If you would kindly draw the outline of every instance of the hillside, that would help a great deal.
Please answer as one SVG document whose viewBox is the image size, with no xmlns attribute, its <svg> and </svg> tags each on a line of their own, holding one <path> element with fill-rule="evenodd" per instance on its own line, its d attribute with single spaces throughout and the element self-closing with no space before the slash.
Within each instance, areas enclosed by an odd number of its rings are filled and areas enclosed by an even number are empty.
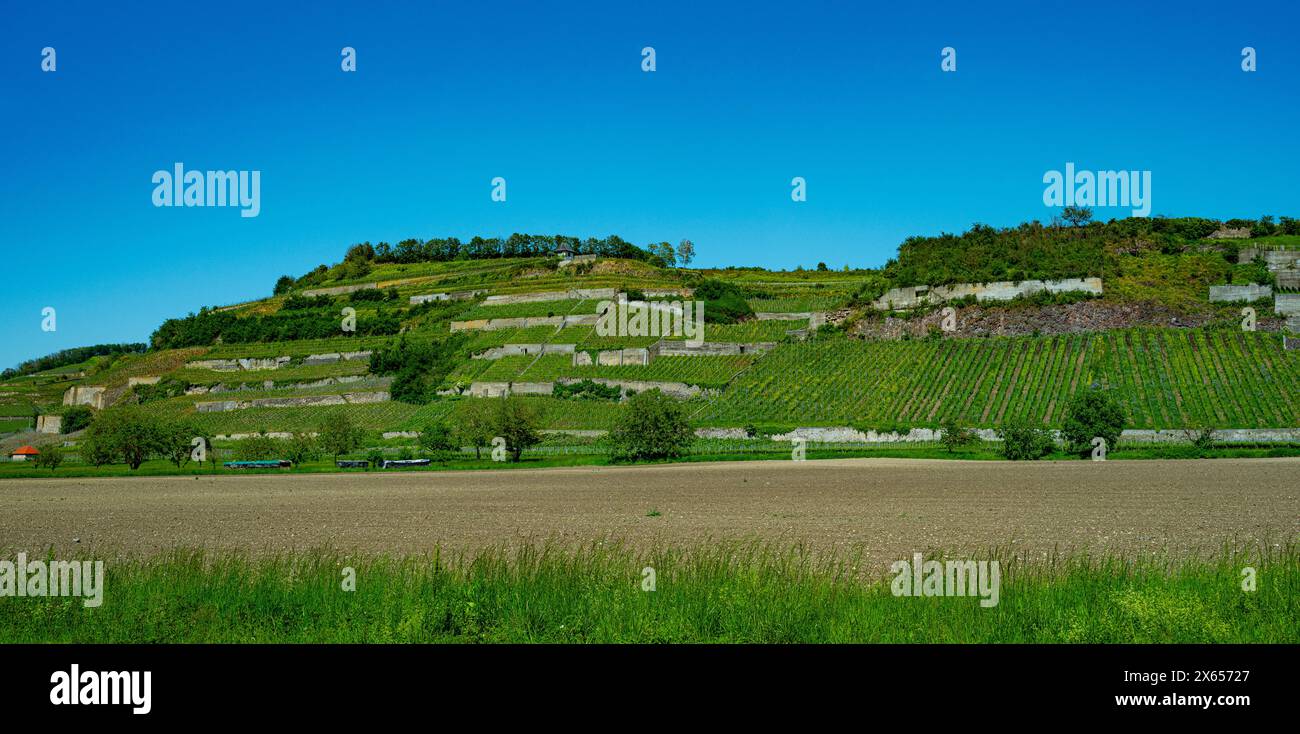
<svg viewBox="0 0 1300 734">
<path fill-rule="evenodd" d="M 354 246 L 339 264 L 280 278 L 268 299 L 202 310 L 161 324 L 146 350 L 99 347 L 32 362 L 0 381 L 0 431 L 15 440 L 56 441 L 58 435 L 31 435 L 35 415 L 59 416 L 79 402 L 99 411 L 130 402 L 160 416 L 183 418 L 210 436 L 314 430 L 325 411 L 343 409 L 372 434 L 416 431 L 471 404 L 504 393 L 527 395 L 542 411 L 547 429 L 607 430 L 619 408 L 618 393 L 658 388 L 684 401 L 697 428 L 745 428 L 776 432 L 804 426 L 852 426 L 867 430 L 905 430 L 953 419 L 975 427 L 995 427 L 1019 417 L 1058 427 L 1069 395 L 1094 383 L 1114 390 L 1135 428 L 1300 428 L 1300 356 L 1283 342 L 1287 315 L 1296 308 L 1296 260 L 1300 239 L 1293 219 L 1241 232 L 1212 220 L 1124 220 L 1070 227 L 1029 224 L 1000 231 L 978 225 L 964 235 L 909 239 L 882 270 L 691 269 L 677 266 L 666 242 L 643 249 L 617 239 L 511 237 L 463 244 L 451 239 Z M 682 338 L 600 334 L 597 307 L 617 295 L 659 302 L 705 300 L 703 343 L 681 344 Z M 1210 302 L 1211 286 L 1254 284 L 1269 289 L 1249 302 Z M 1243 332 L 1241 310 L 1248 304 L 1257 312 L 1256 330 Z M 552 254 L 562 244 L 577 251 L 572 260 Z M 955 318 L 945 328 L 946 305 Z"/>
</svg>

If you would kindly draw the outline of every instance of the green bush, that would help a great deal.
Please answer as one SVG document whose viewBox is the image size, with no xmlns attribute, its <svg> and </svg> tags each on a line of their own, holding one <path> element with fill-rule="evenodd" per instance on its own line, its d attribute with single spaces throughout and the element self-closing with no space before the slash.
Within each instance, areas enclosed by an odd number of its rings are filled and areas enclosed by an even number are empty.
<svg viewBox="0 0 1300 734">
<path fill-rule="evenodd" d="M 52 472 L 62 463 L 64 458 L 63 453 L 60 447 L 56 445 L 50 445 L 43 449 L 37 456 L 35 460 L 35 465 L 39 468 L 49 468 Z"/>
<path fill-rule="evenodd" d="M 454 441 L 452 432 L 445 422 L 438 421 L 429 424 L 420 432 L 419 441 L 421 448 L 432 454 L 433 458 L 444 459 L 450 454 L 455 453 L 458 449 Z"/>
<path fill-rule="evenodd" d="M 694 438 L 685 410 L 678 401 L 656 389 L 643 392 L 629 399 L 622 409 L 609 438 L 614 458 L 624 460 L 659 459 L 677 457 L 687 452 Z"/>
<path fill-rule="evenodd" d="M 1122 408 L 1109 393 L 1097 387 L 1089 387 L 1075 394 L 1069 403 L 1062 434 L 1071 451 L 1087 457 L 1092 449 L 1092 440 L 1099 436 L 1106 441 L 1107 450 L 1113 451 L 1118 447 L 1120 436 L 1125 427 L 1126 419 Z"/>
<path fill-rule="evenodd" d="M 101 454 L 121 458 L 133 471 L 151 456 L 160 451 L 162 428 L 156 419 L 132 406 L 121 406 L 104 410 L 95 419 L 88 430 L 87 437 L 94 449 Z"/>
<path fill-rule="evenodd" d="M 590 379 L 584 379 L 577 382 L 565 384 L 557 381 L 553 386 L 553 397 L 568 399 L 580 399 L 616 401 L 621 398 L 622 392 L 620 387 L 596 382 Z"/>
<path fill-rule="evenodd" d="M 83 405 L 78 405 L 70 408 L 63 414 L 60 429 L 63 434 L 72 433 L 87 428 L 93 422 L 94 416 L 94 412 L 89 406 Z"/>
<path fill-rule="evenodd" d="M 234 453 L 237 459 L 243 461 L 262 461 L 282 459 L 287 458 L 287 448 L 284 441 L 268 436 L 265 432 L 242 439 L 238 442 Z"/>
<path fill-rule="evenodd" d="M 526 398 L 508 397 L 498 400 L 493 422 L 494 435 L 504 438 L 511 462 L 520 462 L 522 451 L 541 442 L 541 438 L 536 431 L 542 416 L 534 405 L 526 402 Z"/>
<path fill-rule="evenodd" d="M 1003 440 L 1002 453 L 1005 458 L 1011 460 L 1035 460 L 1048 455 L 1054 450 L 1055 445 L 1050 431 L 1027 420 L 1015 420 L 1007 423 L 998 429 L 998 435 Z"/>
<path fill-rule="evenodd" d="M 735 323 L 753 315 L 753 311 L 740 288 L 734 284 L 728 282 L 715 280 L 703 280 L 694 287 L 694 298 L 704 302 L 704 323 L 725 324 Z"/>
<path fill-rule="evenodd" d="M 955 419 L 948 419 L 942 424 L 940 442 L 948 452 L 952 453 L 955 449 L 975 443 L 978 438 L 977 434 L 972 430 L 962 428 Z"/>
</svg>

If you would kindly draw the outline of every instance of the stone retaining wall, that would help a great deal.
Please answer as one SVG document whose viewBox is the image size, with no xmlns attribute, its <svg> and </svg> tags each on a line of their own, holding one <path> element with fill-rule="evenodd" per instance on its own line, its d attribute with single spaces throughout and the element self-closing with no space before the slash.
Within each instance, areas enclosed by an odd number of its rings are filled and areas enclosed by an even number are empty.
<svg viewBox="0 0 1300 734">
<path fill-rule="evenodd" d="M 88 405 L 97 409 L 105 408 L 104 401 L 105 386 L 78 386 L 68 388 L 65 392 L 62 401 L 63 405 Z"/>
<path fill-rule="evenodd" d="M 1275 313 L 1282 315 L 1287 315 L 1300 314 L 1300 294 L 1275 294 Z"/>
<path fill-rule="evenodd" d="M 553 326 L 557 328 L 572 326 L 594 326 L 597 322 L 600 315 L 592 313 L 561 316 L 505 318 L 461 321 L 450 321 L 450 331 L 482 330 L 486 331 L 533 327 L 540 326 Z"/>
<path fill-rule="evenodd" d="M 509 356 L 528 356 L 542 354 L 573 354 L 576 349 L 576 344 L 540 343 L 524 344 L 508 344 L 488 349 L 473 355 L 472 359 L 481 359 L 494 360 Z"/>
<path fill-rule="evenodd" d="M 1209 301 L 1214 302 L 1249 302 L 1265 298 L 1270 298 L 1273 294 L 1271 286 L 1255 284 L 1245 285 L 1229 285 L 1209 286 Z"/>
<path fill-rule="evenodd" d="M 310 297 L 339 295 L 351 293 L 363 290 L 378 289 L 378 282 L 372 282 L 353 285 L 340 286 L 315 289 L 311 289 L 303 291 L 303 296 Z"/>
<path fill-rule="evenodd" d="M 1257 248 L 1242 248 L 1238 254 L 1238 263 L 1250 263 L 1258 256 L 1262 256 L 1269 271 L 1277 271 L 1300 267 L 1300 250 L 1261 250 Z"/>
<path fill-rule="evenodd" d="M 467 394 L 473 397 L 499 397 L 509 395 L 552 395 L 556 382 L 563 384 L 573 384 L 588 379 L 598 384 L 619 387 L 625 395 L 629 391 L 643 392 L 652 389 L 658 389 L 668 396 L 684 399 L 707 393 L 699 386 L 676 382 L 654 381 L 618 380 L 603 378 L 562 378 L 556 381 L 543 382 L 473 381 L 469 388 Z"/>
<path fill-rule="evenodd" d="M 195 403 L 196 412 L 225 412 L 252 408 L 273 407 L 312 407 L 387 402 L 390 398 L 388 391 L 377 391 L 330 395 L 308 396 L 277 398 L 263 398 L 240 401 L 235 400 L 202 402 Z"/>
<path fill-rule="evenodd" d="M 62 416 L 56 415 L 41 415 L 37 417 L 36 426 L 37 433 L 54 434 L 59 434 L 61 431 L 61 424 Z"/>
<path fill-rule="evenodd" d="M 744 343 L 732 342 L 705 342 L 698 345 L 693 345 L 683 341 L 661 341 L 650 347 L 650 353 L 652 357 L 666 356 L 730 356 L 754 354 L 761 355 L 776 348 L 777 342 Z"/>
<path fill-rule="evenodd" d="M 267 358 L 217 359 L 199 360 L 187 362 L 185 366 L 190 369 L 203 369 L 217 371 L 247 371 L 270 370 L 278 369 L 289 364 L 292 359 L 288 356 Z"/>
<path fill-rule="evenodd" d="M 358 351 L 354 352 L 331 353 L 308 355 L 303 362 L 304 365 L 320 365 L 337 363 L 341 361 L 345 361 L 368 360 L 373 353 L 370 351 Z"/>
<path fill-rule="evenodd" d="M 409 304 L 414 305 L 429 302 L 456 300 L 465 300 L 474 298 L 486 292 L 485 290 L 470 290 L 472 291 L 446 292 L 409 296 Z"/>
<path fill-rule="evenodd" d="M 617 289 L 611 288 L 598 288 L 596 289 L 572 289 L 561 291 L 552 291 L 497 295 L 488 296 L 483 302 L 483 306 L 491 306 L 530 303 L 571 300 L 613 300 L 617 295 Z"/>
<path fill-rule="evenodd" d="M 648 365 L 650 361 L 650 351 L 645 348 L 626 348 L 624 349 L 606 350 L 598 351 L 596 357 L 596 364 L 610 366 L 637 365 L 642 366 Z"/>
<path fill-rule="evenodd" d="M 371 378 L 367 375 L 351 375 L 347 376 L 329 377 L 313 381 L 284 384 L 277 387 L 275 382 L 271 380 L 265 380 L 260 383 L 217 383 L 211 386 L 201 385 L 192 385 L 185 390 L 185 395 L 200 395 L 257 390 L 292 389 L 296 390 L 357 382 Z"/>
<path fill-rule="evenodd" d="M 908 309 L 932 303 L 939 303 L 974 296 L 978 302 L 993 301 L 1008 301 L 1020 296 L 1027 296 L 1042 292 L 1056 293 L 1071 292 L 1084 292 L 1100 295 L 1104 293 L 1101 278 L 1076 278 L 1051 281 L 1029 280 L 1015 282 L 965 283 L 933 287 L 923 285 L 891 289 L 872 304 L 877 310 Z"/>
</svg>

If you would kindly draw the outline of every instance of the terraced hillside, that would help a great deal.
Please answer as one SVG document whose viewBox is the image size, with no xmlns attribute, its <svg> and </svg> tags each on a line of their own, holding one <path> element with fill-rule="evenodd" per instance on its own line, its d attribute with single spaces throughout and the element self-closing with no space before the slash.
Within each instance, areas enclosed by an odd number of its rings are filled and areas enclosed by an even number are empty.
<svg viewBox="0 0 1300 734">
<path fill-rule="evenodd" d="M 1217 240 L 1189 240 L 1184 252 L 1102 253 L 1117 260 L 1099 301 L 1120 307 L 1154 302 L 1182 326 L 1066 330 L 1062 333 L 965 338 L 931 328 L 926 338 L 855 339 L 854 322 L 883 317 L 871 304 L 887 289 L 917 285 L 890 279 L 898 272 L 948 278 L 946 261 L 931 251 L 881 271 L 736 269 L 695 271 L 667 266 L 651 257 L 589 257 L 578 263 L 540 256 L 422 262 L 389 262 L 371 253 L 296 278 L 282 278 L 273 297 L 171 319 L 156 332 L 149 352 L 109 355 L 0 381 L 0 433 L 30 438 L 36 415 L 58 416 L 79 403 L 101 410 L 131 402 L 158 416 L 182 418 L 211 436 L 315 430 L 326 410 L 342 410 L 371 433 L 420 431 L 432 421 L 456 416 L 475 402 L 506 393 L 523 395 L 541 410 L 548 429 L 609 429 L 621 406 L 615 395 L 659 387 L 684 402 L 697 427 L 787 429 L 803 426 L 853 426 L 869 429 L 932 427 L 950 419 L 975 427 L 995 427 L 1015 418 L 1059 426 L 1069 397 L 1083 386 L 1099 384 L 1115 392 L 1135 428 L 1294 428 L 1300 426 L 1300 351 L 1286 349 L 1283 323 L 1259 302 L 1261 331 L 1242 331 L 1238 304 L 1210 304 L 1207 284 L 1271 277 L 1269 267 L 1295 267 L 1286 257 L 1233 265 Z M 704 286 L 738 295 L 744 312 L 706 323 L 702 344 L 671 337 L 597 333 L 600 305 L 620 294 L 633 300 L 684 300 Z M 375 354 L 399 354 L 401 344 L 436 346 L 452 355 L 434 370 L 426 364 L 407 365 L 429 384 L 412 391 L 409 370 L 374 365 Z M 893 320 L 933 318 L 939 303 L 884 315 Z M 1156 276 L 1180 263 L 1182 278 L 1163 296 Z M 1016 299 L 1017 323 L 1032 322 L 1037 301 Z M 1274 238 L 1261 238 L 1257 247 L 1282 247 Z M 1025 275 L 1060 275 L 1052 269 Z"/>
</svg>

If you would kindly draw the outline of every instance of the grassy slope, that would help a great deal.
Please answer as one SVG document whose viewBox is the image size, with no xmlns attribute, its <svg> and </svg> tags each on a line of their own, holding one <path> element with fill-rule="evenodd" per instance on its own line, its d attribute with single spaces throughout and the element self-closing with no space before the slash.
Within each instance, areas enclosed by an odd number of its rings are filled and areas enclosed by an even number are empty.
<svg viewBox="0 0 1300 734">
<path fill-rule="evenodd" d="M 976 597 L 899 597 L 891 594 L 886 568 L 864 568 L 853 558 L 816 558 L 801 549 L 735 545 L 633 552 L 612 541 L 578 547 L 534 544 L 513 551 L 489 549 L 473 558 L 364 558 L 325 550 L 262 560 L 180 551 L 153 560 L 107 559 L 103 606 L 89 610 L 72 598 L 0 599 L 0 642 L 128 643 L 133 642 L 533 642 L 924 642 L 1175 643 L 1242 642 L 1293 643 L 1300 641 L 1300 554 L 1294 546 L 1257 552 L 1226 552 L 1216 559 L 1173 562 L 1157 558 L 1057 558 L 1028 560 L 994 548 L 984 558 L 998 559 L 1002 573 L 998 605 L 984 609 Z M 1241 590 L 1241 568 L 1257 568 L 1257 591 Z M 355 570 L 355 592 L 341 589 L 346 567 Z M 654 591 L 642 590 L 646 567 L 655 570 Z"/>
</svg>

